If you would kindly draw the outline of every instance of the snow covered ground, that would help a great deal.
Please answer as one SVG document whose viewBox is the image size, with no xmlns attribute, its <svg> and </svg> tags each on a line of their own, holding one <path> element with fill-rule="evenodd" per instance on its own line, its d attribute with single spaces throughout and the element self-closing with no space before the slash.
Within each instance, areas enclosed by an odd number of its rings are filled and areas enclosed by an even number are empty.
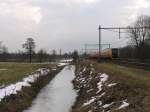
<svg viewBox="0 0 150 112">
<path fill-rule="evenodd" d="M 32 85 L 30 84 L 34 82 L 35 81 L 37 81 L 35 80 L 41 76 L 48 75 L 48 74 L 50 70 L 45 68 L 41 68 L 43 69 L 39 69 L 35 72 L 27 77 L 25 77 L 22 81 L 15 83 L 17 84 L 12 84 L 5 87 L 5 85 L 1 86 L 0 89 L 0 101 L 5 97 L 10 95 L 13 94 L 18 94 L 16 93 L 22 89 L 22 87 L 27 87 Z"/>
<path fill-rule="evenodd" d="M 70 63 L 63 63 L 61 62 L 57 64 L 59 67 L 68 65 Z"/>
<path fill-rule="evenodd" d="M 65 63 L 69 63 L 73 61 L 73 59 L 62 59 L 64 60 L 60 60 L 60 62 Z"/>
<path fill-rule="evenodd" d="M 129 103 L 127 103 L 127 99 L 123 101 L 122 100 L 122 105 L 117 109 L 121 109 L 126 107 L 129 106 Z"/>
<path fill-rule="evenodd" d="M 51 64 L 55 64 L 60 67 L 63 66 L 69 65 L 73 60 L 74 59 L 61 59 L 63 60 L 58 60 L 55 62 L 51 62 Z"/>
</svg>

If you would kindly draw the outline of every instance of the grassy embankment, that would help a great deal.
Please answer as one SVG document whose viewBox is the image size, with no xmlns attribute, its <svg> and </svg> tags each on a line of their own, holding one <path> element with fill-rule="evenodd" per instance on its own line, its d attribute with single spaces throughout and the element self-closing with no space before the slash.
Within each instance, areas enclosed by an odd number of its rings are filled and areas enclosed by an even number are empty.
<svg viewBox="0 0 150 112">
<path fill-rule="evenodd" d="M 145 89 L 147 88 L 148 90 L 150 87 L 150 71 L 142 69 L 138 69 L 130 67 L 121 66 L 116 64 L 110 63 L 104 63 L 100 64 L 96 64 L 96 69 L 101 72 L 103 72 L 109 74 L 112 78 L 114 77 L 118 79 L 116 80 L 123 82 L 123 83 L 128 85 L 132 87 L 137 87 Z"/>
<path fill-rule="evenodd" d="M 109 79 L 104 85 L 102 92 L 103 92 L 107 93 L 99 100 L 103 102 L 103 103 L 108 104 L 112 102 L 116 102 L 113 105 L 108 108 L 102 108 L 100 105 L 100 109 L 94 110 L 94 112 L 101 112 L 102 110 L 106 110 L 103 112 L 110 110 L 110 112 L 150 112 L 150 71 L 128 67 L 122 66 L 116 64 L 110 63 L 99 63 L 91 61 L 83 61 L 85 62 L 81 62 L 82 67 L 86 66 L 88 69 L 88 67 L 91 63 L 95 66 L 92 67 L 95 69 L 96 74 L 99 73 L 106 73 L 109 75 Z M 79 91 L 79 97 L 78 97 L 74 107 L 73 107 L 75 111 L 72 112 L 75 112 L 76 110 L 79 112 L 85 112 L 91 108 L 92 111 L 92 105 L 95 105 L 93 104 L 88 107 L 82 108 L 80 107 L 83 107 L 79 104 L 84 104 L 80 102 L 90 98 L 85 98 L 87 97 L 91 97 L 95 92 L 91 93 L 84 92 L 88 90 L 85 89 L 87 88 L 83 88 L 82 91 Z M 119 104 L 118 102 L 123 100 L 126 99 L 127 99 L 130 105 L 129 106 L 125 108 L 120 110 L 116 110 L 117 106 Z M 105 85 L 107 85 L 111 83 L 117 83 L 117 85 L 113 87 L 109 88 Z M 95 84 L 98 82 L 94 82 L 95 78 L 98 75 L 93 74 L 92 85 L 97 85 Z M 95 86 L 93 86 L 93 91 L 97 89 Z M 81 96 L 80 96 L 83 92 L 85 97 Z M 85 73 L 89 75 L 88 71 Z"/>
<path fill-rule="evenodd" d="M 150 75 L 150 71 L 145 70 L 141 69 L 138 69 L 130 67 L 121 66 L 116 64 L 110 63 L 104 64 L 105 63 L 101 64 L 96 64 L 96 68 L 101 72 L 104 72 L 110 75 L 111 80 L 116 80 L 120 85 L 120 87 L 117 87 L 121 89 L 118 93 L 121 93 L 119 94 L 116 93 L 116 95 L 120 95 L 117 97 L 123 96 L 121 97 L 126 97 L 128 98 L 130 103 L 131 103 L 129 107 L 126 111 L 129 112 L 131 111 L 136 112 L 149 112 L 150 110 Z"/>
<path fill-rule="evenodd" d="M 62 69 L 58 67 L 56 71 L 51 71 L 48 76 L 43 76 L 39 78 L 34 83 L 30 84 L 33 86 L 29 87 L 23 87 L 21 92 L 20 90 L 17 95 L 12 95 L 7 97 L 0 102 L 0 112 L 21 112 L 25 109 L 29 107 L 32 103 L 32 101 L 36 96 L 40 90 L 42 88 L 47 84 L 48 84 L 51 79 Z M 8 85 L 12 83 L 15 83 L 23 79 L 23 78 L 28 76 L 28 74 L 29 74 L 40 68 L 47 67 L 51 68 L 55 65 L 39 64 L 30 64 L 12 63 L 0 63 L 0 85 L 4 85 L 2 84 Z"/>
</svg>

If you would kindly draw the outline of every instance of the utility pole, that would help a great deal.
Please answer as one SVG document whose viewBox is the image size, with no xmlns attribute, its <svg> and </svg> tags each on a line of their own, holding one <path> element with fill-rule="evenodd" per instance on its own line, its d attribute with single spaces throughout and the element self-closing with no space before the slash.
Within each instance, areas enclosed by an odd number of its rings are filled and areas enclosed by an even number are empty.
<svg viewBox="0 0 150 112">
<path fill-rule="evenodd" d="M 101 26 L 99 26 L 99 60 L 101 56 Z"/>
<path fill-rule="evenodd" d="M 61 56 L 62 52 L 61 48 L 59 51 L 59 55 Z"/>
<path fill-rule="evenodd" d="M 85 54 L 87 54 L 87 44 L 84 45 L 85 49 Z"/>
<path fill-rule="evenodd" d="M 111 45 L 110 43 L 109 46 L 109 50 L 111 46 Z"/>
</svg>

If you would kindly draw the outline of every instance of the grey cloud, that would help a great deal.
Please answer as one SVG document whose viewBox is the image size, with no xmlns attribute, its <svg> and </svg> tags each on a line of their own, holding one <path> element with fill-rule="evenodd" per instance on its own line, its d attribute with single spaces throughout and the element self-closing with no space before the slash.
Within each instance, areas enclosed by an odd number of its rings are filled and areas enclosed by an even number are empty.
<svg viewBox="0 0 150 112">
<path fill-rule="evenodd" d="M 139 3 L 146 2 L 146 0 L 133 0 L 131 3 L 131 0 L 97 0 L 93 1 L 83 0 L 76 0 L 78 1 L 72 0 L 24 0 L 26 1 L 18 0 L 3 0 L 0 3 L 0 5 L 3 4 L 10 6 L 7 8 L 6 6 L 5 10 L 8 9 L 10 10 L 9 14 L 7 11 L 0 10 L 0 24 L 1 22 L 0 29 L 0 40 L 2 40 L 6 46 L 8 46 L 11 51 L 16 51 L 21 48 L 21 44 L 22 44 L 28 36 L 32 37 L 36 40 L 37 44 L 37 49 L 41 48 L 41 47 L 46 49 L 49 51 L 52 49 L 58 49 L 62 48 L 64 52 L 65 51 L 69 51 L 75 49 L 81 49 L 85 43 L 97 43 L 98 39 L 98 25 L 100 24 L 103 26 L 120 26 L 127 25 L 129 21 L 131 16 L 138 15 L 137 10 L 142 13 L 143 12 L 149 13 L 148 8 L 140 7 L 139 5 L 138 9 L 133 8 Z M 103 43 L 111 43 L 115 41 L 121 41 L 118 38 L 118 34 L 113 33 L 104 31 L 102 35 L 103 35 Z M 30 12 L 32 14 L 27 14 Z M 22 6 L 24 7 L 22 10 Z M 37 23 L 36 21 L 37 18 Z"/>
</svg>

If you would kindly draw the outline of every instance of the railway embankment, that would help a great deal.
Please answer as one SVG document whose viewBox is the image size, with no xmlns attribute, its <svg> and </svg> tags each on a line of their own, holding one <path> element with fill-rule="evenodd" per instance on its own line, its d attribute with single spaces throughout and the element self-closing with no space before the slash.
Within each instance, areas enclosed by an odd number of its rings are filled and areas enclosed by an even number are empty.
<svg viewBox="0 0 150 112">
<path fill-rule="evenodd" d="M 149 112 L 150 110 L 150 94 L 149 96 L 150 90 L 150 71 L 141 69 L 132 68 L 110 63 L 99 63 L 91 61 L 85 60 L 79 63 L 76 67 L 76 76 L 74 80 L 73 81 L 74 87 L 78 92 L 78 96 L 74 105 L 72 108 L 73 108 L 72 112 Z"/>
</svg>

